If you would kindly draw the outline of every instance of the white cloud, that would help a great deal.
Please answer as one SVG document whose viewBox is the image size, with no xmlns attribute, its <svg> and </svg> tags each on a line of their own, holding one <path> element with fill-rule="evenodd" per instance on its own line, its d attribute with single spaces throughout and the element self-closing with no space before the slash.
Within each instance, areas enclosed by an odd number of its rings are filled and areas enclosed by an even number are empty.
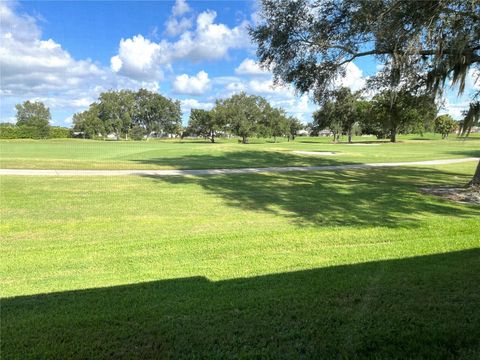
<svg viewBox="0 0 480 360">
<path fill-rule="evenodd" d="M 211 82 L 208 75 L 205 71 L 199 71 L 196 76 L 191 76 L 184 74 L 177 76 L 173 84 L 173 89 L 176 93 L 181 94 L 195 95 L 199 95 L 203 94 L 210 89 L 210 84 Z"/>
<path fill-rule="evenodd" d="M 137 35 L 130 39 L 121 39 L 119 46 L 119 50 L 118 55 L 111 57 L 111 68 L 114 72 L 131 77 L 131 78 L 140 80 L 143 79 L 161 79 L 163 76 L 163 72 L 158 65 L 166 63 L 166 59 L 162 59 L 162 43 L 158 44 L 147 39 L 141 35 Z"/>
<path fill-rule="evenodd" d="M 247 48 L 251 46 L 247 30 L 247 22 L 243 22 L 238 26 L 231 28 L 224 24 L 214 23 L 216 12 L 207 10 L 199 14 L 196 20 L 196 30 L 183 31 L 177 41 L 169 41 L 164 39 L 157 43 L 145 38 L 141 35 L 137 35 L 132 38 L 120 40 L 118 55 L 111 57 L 111 68 L 116 72 L 136 80 L 154 79 L 159 80 L 163 75 L 163 69 L 170 68 L 172 63 L 177 60 L 188 60 L 194 62 L 209 60 L 216 60 L 226 57 L 230 49 Z"/>
<path fill-rule="evenodd" d="M 196 21 L 197 25 L 195 31 L 188 31 L 182 34 L 177 42 L 171 44 L 171 57 L 174 59 L 187 59 L 196 62 L 204 60 L 211 60 L 223 58 L 227 55 L 229 49 L 240 48 L 245 48 L 251 46 L 247 30 L 247 22 L 243 22 L 238 26 L 231 28 L 223 24 L 215 24 L 216 12 L 207 10 L 199 14 Z"/>
<path fill-rule="evenodd" d="M 294 92 L 291 86 L 280 84 L 275 84 L 272 79 L 264 80 L 253 79 L 248 82 L 248 87 L 249 91 L 260 94 L 275 94 L 278 96 L 290 97 L 294 95 Z"/>
<path fill-rule="evenodd" d="M 357 91 L 363 88 L 365 85 L 366 80 L 361 69 L 356 65 L 352 61 L 345 66 L 345 75 L 336 81 L 336 85 L 350 88 L 353 91 Z"/>
<path fill-rule="evenodd" d="M 86 83 L 91 79 L 104 75 L 104 71 L 89 60 L 74 60 L 71 55 L 52 39 L 40 40 L 41 32 L 36 23 L 35 18 L 27 15 L 19 15 L 14 12 L 14 8 L 5 3 L 0 3 L 0 66 L 2 74 L 2 93 L 14 96 L 19 95 L 36 94 L 62 90 L 74 86 L 79 86 Z"/>
<path fill-rule="evenodd" d="M 214 104 L 215 103 L 209 102 L 201 102 L 196 99 L 183 99 L 185 100 L 181 100 L 181 105 L 182 111 L 186 112 L 192 109 L 198 109 L 209 110 L 213 108 Z"/>
<path fill-rule="evenodd" d="M 480 69 L 476 68 L 478 69 L 470 69 L 467 74 L 466 79 L 466 89 L 472 89 L 476 91 L 480 90 Z"/>
<path fill-rule="evenodd" d="M 446 98 L 443 107 L 439 112 L 439 115 L 443 114 L 447 114 L 451 115 L 454 119 L 458 120 L 463 119 L 464 115 L 463 117 L 462 111 L 467 110 L 468 110 L 470 102 L 469 98 L 451 99 Z"/>
<path fill-rule="evenodd" d="M 191 9 L 185 0 L 177 0 L 175 4 L 172 8 L 172 13 L 165 23 L 165 33 L 168 35 L 173 37 L 183 33 L 192 27 L 192 18 L 188 17 L 183 17 L 178 20 L 178 17 L 187 13 L 191 12 Z"/>
<path fill-rule="evenodd" d="M 172 12 L 173 16 L 180 16 L 191 11 L 191 9 L 189 5 L 187 4 L 186 0 L 176 0 L 175 4 L 172 9 Z"/>
<path fill-rule="evenodd" d="M 176 36 L 184 32 L 192 27 L 192 19 L 190 18 L 184 18 L 186 17 L 179 19 L 179 20 L 173 17 L 170 17 L 165 23 L 165 27 L 166 27 L 165 31 L 167 35 L 172 36 Z"/>
<path fill-rule="evenodd" d="M 265 79 L 243 79 L 239 77 L 225 76 L 223 77 L 217 77 L 211 80 L 215 84 L 221 86 L 226 90 L 217 94 L 218 97 L 227 97 L 239 92 L 243 91 L 249 94 L 262 96 L 268 100 L 273 106 L 283 108 L 289 116 L 294 116 L 304 123 L 311 121 L 311 114 L 317 107 L 310 98 L 309 94 L 298 96 L 291 85 L 278 84 L 274 84 L 272 77 Z"/>
<path fill-rule="evenodd" d="M 246 86 L 244 83 L 240 82 L 231 82 L 227 84 L 226 84 L 225 88 L 230 91 L 235 93 L 239 92 L 244 91 L 246 90 Z"/>
<path fill-rule="evenodd" d="M 257 62 L 251 59 L 247 58 L 242 61 L 242 63 L 235 69 L 235 73 L 241 75 L 268 75 L 271 74 L 267 71 L 261 68 Z"/>
</svg>

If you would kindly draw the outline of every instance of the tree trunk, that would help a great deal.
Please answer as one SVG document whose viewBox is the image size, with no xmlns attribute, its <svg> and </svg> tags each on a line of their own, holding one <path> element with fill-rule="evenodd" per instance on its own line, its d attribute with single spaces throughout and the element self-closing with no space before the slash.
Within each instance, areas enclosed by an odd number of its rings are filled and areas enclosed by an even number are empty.
<svg viewBox="0 0 480 360">
<path fill-rule="evenodd" d="M 468 186 L 480 186 L 480 160 L 479 162 L 476 169 L 475 173 L 472 179 L 469 183 Z"/>
<path fill-rule="evenodd" d="M 394 129 L 391 131 L 390 142 L 395 143 L 396 141 L 396 129 Z"/>
<path fill-rule="evenodd" d="M 215 139 L 213 131 L 211 134 L 211 138 L 210 139 L 211 143 L 215 143 Z"/>
<path fill-rule="evenodd" d="M 348 143 L 352 143 L 352 136 L 351 131 L 349 131 L 348 136 Z"/>
<path fill-rule="evenodd" d="M 247 139 L 246 136 L 242 136 L 242 143 L 245 144 L 247 143 Z"/>
</svg>

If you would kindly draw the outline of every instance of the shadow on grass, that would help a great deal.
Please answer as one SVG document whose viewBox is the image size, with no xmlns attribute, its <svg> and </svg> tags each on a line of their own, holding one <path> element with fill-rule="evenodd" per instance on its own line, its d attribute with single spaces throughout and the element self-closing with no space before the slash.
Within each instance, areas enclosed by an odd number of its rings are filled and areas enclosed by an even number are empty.
<svg viewBox="0 0 480 360">
<path fill-rule="evenodd" d="M 444 254 L 332 267 L 311 270 L 213 282 L 201 277 L 166 280 L 120 286 L 2 299 L 2 358 L 94 359 L 113 358 L 137 359 L 246 358 L 402 359 L 479 358 L 480 354 L 480 249 L 474 249 Z"/>
<path fill-rule="evenodd" d="M 387 139 L 369 140 L 364 140 L 358 141 L 358 140 L 350 142 L 349 144 L 347 140 L 341 138 L 340 142 L 336 143 L 333 142 L 333 137 L 318 137 L 316 138 L 314 137 L 310 139 L 308 138 L 300 140 L 296 140 L 296 142 L 302 143 L 315 144 L 336 144 L 340 145 L 353 144 L 386 144 L 391 142 Z M 318 139 L 322 139 L 324 141 L 319 141 Z M 401 143 L 403 141 L 397 141 Z"/>
<path fill-rule="evenodd" d="M 348 164 L 352 162 L 344 162 L 340 159 L 335 159 L 324 157 L 315 157 L 302 156 L 287 152 L 249 150 L 247 151 L 235 151 L 213 155 L 202 154 L 200 155 L 188 155 L 172 158 L 142 159 L 136 159 L 128 160 L 136 163 L 160 166 L 166 166 L 177 169 L 208 169 L 231 168 L 262 167 L 289 166 L 314 166 L 333 165 Z"/>
<path fill-rule="evenodd" d="M 466 157 L 475 157 L 480 158 L 480 147 L 478 150 L 474 149 L 468 150 L 455 151 L 451 151 L 447 152 L 450 154 L 457 155 L 462 155 Z"/>
<path fill-rule="evenodd" d="M 403 168 L 375 169 L 333 172 L 329 171 L 251 174 L 247 175 L 224 175 L 189 177 L 167 177 L 145 176 L 160 182 L 166 182 L 179 187 L 189 184 L 199 185 L 212 195 L 222 197 L 227 205 L 251 211 L 259 211 L 287 217 L 299 225 L 312 226 L 364 226 L 407 227 L 414 226 L 422 214 L 429 214 L 460 217 L 480 216 L 480 208 L 472 206 L 461 206 L 453 202 L 443 201 L 421 194 L 420 187 L 450 184 L 465 184 L 469 179 L 465 175 L 445 172 L 436 169 L 407 167 Z"/>
</svg>

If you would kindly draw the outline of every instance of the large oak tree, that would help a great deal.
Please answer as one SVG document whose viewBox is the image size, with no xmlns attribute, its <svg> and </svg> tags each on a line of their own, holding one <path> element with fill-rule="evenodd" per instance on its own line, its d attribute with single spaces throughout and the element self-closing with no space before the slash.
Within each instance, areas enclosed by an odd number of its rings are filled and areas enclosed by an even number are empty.
<svg viewBox="0 0 480 360">
<path fill-rule="evenodd" d="M 460 94 L 464 91 L 466 79 L 469 71 L 480 73 L 480 2 L 476 0 L 426 0 L 420 1 L 398 0 L 262 0 L 261 22 L 249 31 L 258 48 L 257 53 L 261 64 L 272 71 L 276 80 L 292 83 L 299 92 L 312 92 L 319 103 L 327 101 L 341 76 L 345 74 L 347 64 L 357 59 L 372 56 L 385 67 L 382 76 L 387 72 L 392 90 L 400 84 L 404 90 L 407 81 L 414 87 L 423 86 L 434 93 L 440 93 L 449 79 L 458 89 Z M 480 183 L 480 178 L 475 176 L 473 183 Z"/>
</svg>

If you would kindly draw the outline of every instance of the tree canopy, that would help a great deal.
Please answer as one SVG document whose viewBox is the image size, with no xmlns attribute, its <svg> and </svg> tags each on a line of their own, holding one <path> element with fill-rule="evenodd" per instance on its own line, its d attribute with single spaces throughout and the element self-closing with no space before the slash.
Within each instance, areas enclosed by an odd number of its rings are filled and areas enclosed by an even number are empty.
<svg viewBox="0 0 480 360">
<path fill-rule="evenodd" d="M 30 127 L 35 129 L 36 137 L 43 138 L 48 136 L 49 132 L 49 123 L 51 119 L 50 109 L 41 102 L 35 101 L 36 102 L 26 101 L 21 104 L 17 104 L 15 107 L 17 111 L 16 116 L 17 121 L 16 124 L 18 126 L 25 126 Z"/>
<path fill-rule="evenodd" d="M 467 71 L 473 68 L 480 69 L 480 2 L 460 0 L 426 0 L 422 1 L 400 0 L 324 0 L 320 1 L 298 0 L 262 0 L 262 22 L 249 31 L 257 46 L 257 53 L 262 65 L 271 69 L 276 79 L 292 84 L 301 92 L 313 91 L 317 100 L 326 100 L 341 76 L 345 74 L 347 64 L 362 57 L 373 56 L 388 70 L 390 82 L 395 85 L 408 80 L 413 68 L 418 70 L 417 77 L 411 85 L 423 84 L 436 92 L 442 89 L 447 79 L 451 78 L 454 84 L 458 84 L 460 93 L 464 90 Z"/>
<path fill-rule="evenodd" d="M 149 134 L 153 132 L 158 133 L 178 133 L 181 126 L 181 113 L 180 102 L 172 100 L 161 95 L 144 89 L 141 89 L 136 92 L 129 90 L 109 91 L 100 94 L 98 101 L 92 104 L 89 109 L 83 112 L 75 114 L 73 118 L 74 130 L 82 132 L 88 137 L 103 136 L 114 133 L 117 137 L 123 136 L 127 137 L 131 129 L 135 129 L 135 138 L 139 138 L 141 133 Z"/>
</svg>

